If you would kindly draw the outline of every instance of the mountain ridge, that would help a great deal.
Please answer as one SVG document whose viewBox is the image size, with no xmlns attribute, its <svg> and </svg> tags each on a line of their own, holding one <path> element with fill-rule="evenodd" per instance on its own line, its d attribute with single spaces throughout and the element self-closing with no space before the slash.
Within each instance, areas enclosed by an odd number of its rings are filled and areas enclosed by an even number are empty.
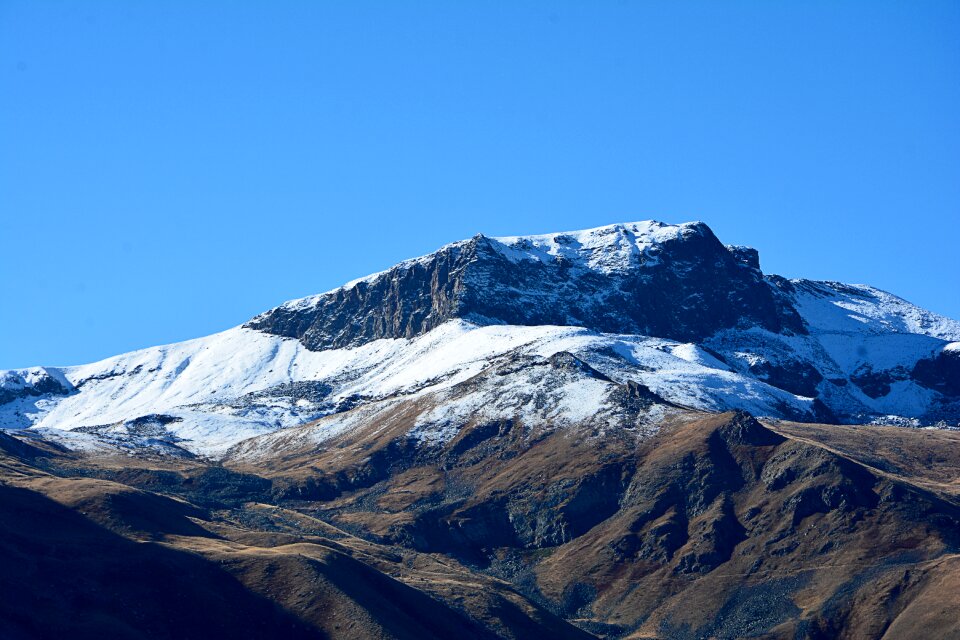
<svg viewBox="0 0 960 640">
<path fill-rule="evenodd" d="M 610 225 L 574 232 L 492 238 L 479 234 L 322 294 L 296 300 L 259 315 L 243 326 L 300 340 L 309 350 L 357 346 L 374 339 L 415 337 L 451 319 L 460 318 L 480 324 L 575 325 L 607 333 L 630 333 L 682 339 L 700 339 L 716 330 L 747 321 L 779 331 L 804 332 L 798 317 L 779 301 L 776 288 L 764 287 L 758 261 L 743 257 L 750 251 L 724 247 L 704 222 L 669 225 L 654 221 Z M 692 313 L 695 304 L 701 313 Z"/>
<path fill-rule="evenodd" d="M 282 305 L 249 323 L 207 337 L 131 352 L 86 365 L 0 371 L 0 523 L 0 547 L 8 561 L 0 583 L 13 596 L 0 603 L 0 636 L 46 637 L 81 628 L 92 634 L 181 638 L 231 634 L 241 637 L 526 638 L 811 638 L 959 637 L 950 603 L 960 581 L 960 429 L 911 427 L 960 425 L 960 325 L 873 287 L 763 275 L 755 249 L 722 245 L 706 226 L 648 222 L 542 236 L 468 239 L 327 294 Z"/>
<path fill-rule="evenodd" d="M 743 410 L 774 418 L 856 423 L 890 421 L 911 424 L 960 423 L 960 395 L 953 382 L 960 353 L 947 347 L 960 339 L 960 323 L 926 311 L 874 287 L 764 275 L 754 248 L 723 245 L 703 222 L 667 225 L 650 221 L 610 225 L 576 232 L 491 238 L 479 234 L 322 294 L 284 303 L 233 329 L 203 338 L 136 351 L 79 367 L 40 367 L 0 372 L 0 427 L 35 427 L 73 447 L 116 447 L 119 442 L 176 453 L 221 454 L 240 440 L 342 414 L 357 406 L 381 403 L 396 395 L 442 394 L 501 359 L 547 358 L 565 351 L 618 384 L 640 384 L 667 403 L 708 411 Z M 613 387 L 596 386 L 590 406 L 604 406 Z M 556 421 L 557 415 L 533 412 L 532 421 Z M 517 409 L 503 406 L 500 418 Z"/>
</svg>

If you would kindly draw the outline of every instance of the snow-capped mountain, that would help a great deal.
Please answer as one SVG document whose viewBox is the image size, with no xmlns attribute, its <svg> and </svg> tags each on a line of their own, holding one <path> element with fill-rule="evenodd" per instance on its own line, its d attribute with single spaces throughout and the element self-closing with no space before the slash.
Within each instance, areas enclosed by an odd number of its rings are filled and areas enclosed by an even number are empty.
<svg viewBox="0 0 960 640">
<path fill-rule="evenodd" d="M 655 336 L 687 341 L 703 339 L 722 329 L 740 326 L 758 326 L 776 332 L 803 332 L 803 325 L 778 288 L 765 284 L 754 250 L 724 247 L 703 222 L 671 225 L 650 221 L 607 226 L 583 231 L 524 237 L 490 238 L 481 235 L 445 246 L 433 254 L 403 263 L 390 270 L 351 283 L 333 292 L 288 303 L 255 318 L 245 326 L 298 340 L 312 350 L 360 345 L 379 338 L 414 338 L 454 318 L 485 324 L 581 326 L 598 332 Z"/>
<path fill-rule="evenodd" d="M 306 427 L 246 444 L 247 452 L 282 445 L 288 435 L 317 440 L 350 428 L 356 421 L 400 411 L 416 413 L 411 438 L 440 441 L 470 420 L 511 420 L 551 428 L 588 424 L 598 429 L 651 429 L 676 407 L 713 411 L 741 408 L 757 415 L 805 420 L 853 422 L 908 420 L 917 423 L 960 422 L 960 323 L 926 311 L 892 295 L 867 286 L 780 278 L 762 274 L 756 250 L 723 245 L 703 222 L 672 225 L 649 221 L 550 235 L 496 238 L 479 235 L 320 295 L 285 303 L 238 327 L 204 338 L 132 352 L 89 365 L 0 372 L 0 427 L 33 428 L 69 447 L 149 447 L 172 454 L 220 454 L 243 440 L 302 425 Z"/>
</svg>

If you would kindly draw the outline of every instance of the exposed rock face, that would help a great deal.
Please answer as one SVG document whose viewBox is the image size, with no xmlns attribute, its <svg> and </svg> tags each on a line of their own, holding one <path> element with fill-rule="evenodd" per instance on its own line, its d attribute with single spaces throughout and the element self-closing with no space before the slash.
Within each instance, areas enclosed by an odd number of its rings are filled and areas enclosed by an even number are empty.
<svg viewBox="0 0 960 640">
<path fill-rule="evenodd" d="M 44 367 L 25 371 L 10 371 L 2 372 L 0 379 L 0 405 L 9 403 L 15 400 L 41 396 L 49 394 L 54 395 L 67 395 L 73 390 L 72 386 L 62 378 L 50 374 Z"/>
<path fill-rule="evenodd" d="M 787 360 L 778 364 L 762 361 L 749 365 L 749 370 L 754 376 L 775 386 L 801 396 L 812 397 L 817 396 L 817 387 L 823 379 L 822 375 L 811 363 L 798 360 Z"/>
<path fill-rule="evenodd" d="M 576 326 L 607 334 L 643 335 L 695 344 L 713 358 L 696 356 L 717 369 L 729 369 L 815 403 L 798 413 L 791 400 L 780 401 L 775 415 L 790 418 L 860 422 L 900 415 L 926 423 L 956 422 L 957 408 L 951 398 L 957 395 L 951 355 L 934 355 L 947 341 L 960 339 L 960 323 L 931 314 L 885 292 L 861 285 L 788 279 L 762 273 L 757 250 L 742 246 L 724 246 L 703 222 L 671 225 L 650 221 L 540 236 L 490 238 L 480 235 L 322 295 L 288 303 L 254 318 L 246 327 L 298 340 L 309 350 L 359 346 L 381 338 L 409 338 L 422 335 L 450 320 L 462 319 L 477 325 Z"/>
<path fill-rule="evenodd" d="M 802 321 L 781 295 L 763 279 L 755 250 L 741 247 L 726 248 L 703 222 L 674 226 L 652 223 L 647 225 L 615 225 L 574 235 L 508 239 L 496 239 L 478 235 L 468 241 L 452 244 L 429 256 L 404 263 L 384 273 L 306 301 L 281 306 L 254 318 L 246 327 L 297 339 L 312 350 L 360 345 L 381 338 L 407 338 L 422 334 L 450 319 L 463 318 L 482 324 L 545 325 L 576 325 L 603 332 L 652 335 L 686 341 L 702 339 L 723 328 L 758 326 L 773 332 L 804 333 Z"/>
<path fill-rule="evenodd" d="M 912 372 L 912 377 L 925 387 L 938 391 L 948 396 L 960 397 L 960 349 L 955 348 L 942 351 L 933 358 L 920 360 L 916 364 Z"/>
<path fill-rule="evenodd" d="M 881 398 L 889 394 L 891 390 L 891 384 L 895 382 L 899 379 L 906 379 L 906 372 L 901 370 L 883 370 L 875 372 L 870 365 L 863 365 L 850 375 L 850 381 L 854 384 L 866 395 L 873 399 Z"/>
<path fill-rule="evenodd" d="M 290 637 L 476 638 L 695 638 L 960 637 L 952 606 L 960 581 L 959 433 L 951 431 L 789 423 L 785 420 L 858 421 L 902 411 L 915 421 L 960 417 L 960 325 L 870 287 L 763 276 L 754 249 L 723 246 L 701 222 L 674 226 L 648 222 L 564 234 L 496 239 L 478 236 L 324 295 L 283 305 L 240 327 L 203 339 L 134 352 L 88 366 L 0 372 L 0 424 L 38 428 L 0 436 L 0 549 L 12 569 L 0 570 L 0 586 L 13 596 L 0 601 L 0 637 L 48 637 L 80 628 L 82 635 L 273 637 L 281 627 Z M 155 580 L 173 585 L 157 600 Z"/>
<path fill-rule="evenodd" d="M 727 248 L 734 257 L 740 262 L 749 268 L 759 270 L 760 268 L 759 253 L 756 249 L 747 246 L 727 245 Z"/>
</svg>

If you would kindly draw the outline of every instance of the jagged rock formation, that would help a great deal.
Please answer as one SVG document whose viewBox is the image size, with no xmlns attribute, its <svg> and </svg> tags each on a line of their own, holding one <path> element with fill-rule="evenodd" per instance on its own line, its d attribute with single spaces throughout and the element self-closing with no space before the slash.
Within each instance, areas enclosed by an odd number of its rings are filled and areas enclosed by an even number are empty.
<svg viewBox="0 0 960 640">
<path fill-rule="evenodd" d="M 478 236 L 329 293 L 271 310 L 246 324 L 250 328 L 297 339 L 311 350 L 358 346 L 376 339 L 416 337 L 456 317 L 484 324 L 581 326 L 601 332 L 649 335 L 685 341 L 701 340 L 723 328 L 758 326 L 774 332 L 805 333 L 802 321 L 777 290 L 765 283 L 756 252 L 745 247 L 725 247 L 703 222 L 674 226 L 653 222 L 618 225 L 572 234 L 504 239 Z"/>
<path fill-rule="evenodd" d="M 60 375 L 52 374 L 47 368 L 39 368 L 22 372 L 16 371 L 8 371 L 0 372 L 0 405 L 8 404 L 18 400 L 27 400 L 48 395 L 67 395 L 73 390 L 73 386 Z"/>
</svg>

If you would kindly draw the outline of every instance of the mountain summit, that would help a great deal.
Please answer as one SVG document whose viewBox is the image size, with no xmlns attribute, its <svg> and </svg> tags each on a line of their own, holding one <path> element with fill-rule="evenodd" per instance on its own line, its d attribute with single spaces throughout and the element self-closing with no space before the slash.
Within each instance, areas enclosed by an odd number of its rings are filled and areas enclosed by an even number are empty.
<svg viewBox="0 0 960 640">
<path fill-rule="evenodd" d="M 311 350 L 357 346 L 381 338 L 414 338 L 456 317 L 478 324 L 581 326 L 598 332 L 649 335 L 681 340 L 701 340 L 724 328 L 753 325 L 777 332 L 804 333 L 803 324 L 777 288 L 764 281 L 755 250 L 724 246 L 703 222 L 675 225 L 646 221 L 555 234 L 494 238 L 478 235 L 325 294 L 288 303 L 255 318 L 245 326 L 298 340 Z"/>
<path fill-rule="evenodd" d="M 945 428 L 911 429 L 899 426 L 957 425 L 960 418 L 960 325 L 872 287 L 765 276 L 755 249 L 723 245 L 705 224 L 639 222 L 574 232 L 507 238 L 473 237 L 327 293 L 283 304 L 238 327 L 204 338 L 132 352 L 84 366 L 0 371 L 0 550 L 6 562 L 0 578 L 0 637 L 112 636 L 186 638 L 230 635 L 245 638 L 606 638 L 960 638 L 953 602 L 960 583 L 960 433 Z"/>
<path fill-rule="evenodd" d="M 399 399 L 419 399 L 418 438 L 447 438 L 467 416 L 559 426 L 587 421 L 618 429 L 657 421 L 626 408 L 625 397 L 645 397 L 658 412 L 673 407 L 709 411 L 746 410 L 756 415 L 799 420 L 858 423 L 957 424 L 960 419 L 958 379 L 960 323 L 926 311 L 888 293 L 867 286 L 780 278 L 762 273 L 756 250 L 725 245 L 701 221 L 675 225 L 646 221 L 543 235 L 493 238 L 477 235 L 323 294 L 283 304 L 234 329 L 205 338 L 133 352 L 86 366 L 0 371 L 0 425 L 13 428 L 34 427 L 72 447 L 148 446 L 168 453 L 220 455 L 243 440 L 317 421 L 327 435 L 348 429 L 362 407 L 369 413 L 392 408 Z"/>
</svg>

